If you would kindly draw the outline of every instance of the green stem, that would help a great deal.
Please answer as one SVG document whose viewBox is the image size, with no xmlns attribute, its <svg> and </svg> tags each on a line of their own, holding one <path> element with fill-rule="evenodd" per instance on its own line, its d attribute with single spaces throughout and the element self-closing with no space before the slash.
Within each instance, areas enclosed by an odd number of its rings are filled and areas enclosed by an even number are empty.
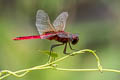
<svg viewBox="0 0 120 80">
<path fill-rule="evenodd" d="M 37 66 L 30 68 L 17 71 L 13 72 L 8 70 L 5 70 L 1 71 L 1 75 L 2 75 L 4 76 L 1 76 L 0 79 L 2 79 L 11 75 L 13 75 L 17 77 L 21 77 L 25 75 L 29 72 L 35 70 L 48 69 L 53 69 L 60 70 L 64 71 L 62 70 L 67 71 L 93 71 L 97 70 L 95 71 L 100 70 L 100 71 L 104 70 L 105 72 L 105 69 L 102 69 L 102 65 L 101 67 L 99 58 L 94 51 L 87 49 L 83 49 L 85 50 L 81 50 L 76 52 L 71 53 L 71 55 L 67 55 L 63 57 L 49 63 L 48 61 L 48 63 L 43 65 Z M 72 55 L 81 54 L 82 53 L 86 53 L 84 52 L 89 52 L 93 54 L 96 58 L 98 65 L 98 69 L 70 69 L 56 68 L 55 63 L 59 62 L 71 56 Z M 8 74 L 3 75 L 5 73 L 6 73 Z M 110 70 L 108 69 L 108 71 L 112 71 Z M 107 72 L 107 69 L 106 70 Z"/>
<path fill-rule="evenodd" d="M 99 69 L 70 69 L 60 68 L 56 68 L 56 70 L 65 71 L 73 71 L 77 72 L 76 71 L 81 72 L 85 72 L 88 71 L 86 72 L 91 71 L 99 71 Z M 108 69 L 102 69 L 103 72 L 115 72 L 120 73 L 120 70 Z"/>
</svg>

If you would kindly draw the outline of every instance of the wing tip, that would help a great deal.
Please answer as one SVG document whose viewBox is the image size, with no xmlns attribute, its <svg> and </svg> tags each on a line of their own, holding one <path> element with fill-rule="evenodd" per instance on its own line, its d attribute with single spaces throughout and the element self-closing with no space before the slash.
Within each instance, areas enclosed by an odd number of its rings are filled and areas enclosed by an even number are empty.
<svg viewBox="0 0 120 80">
<path fill-rule="evenodd" d="M 36 13 L 40 12 L 44 12 L 44 10 L 40 10 L 42 9 L 36 11 L 38 12 Z"/>
<path fill-rule="evenodd" d="M 68 18 L 69 13 L 68 15 L 68 12 L 62 12 L 62 14 L 65 14 Z"/>
</svg>

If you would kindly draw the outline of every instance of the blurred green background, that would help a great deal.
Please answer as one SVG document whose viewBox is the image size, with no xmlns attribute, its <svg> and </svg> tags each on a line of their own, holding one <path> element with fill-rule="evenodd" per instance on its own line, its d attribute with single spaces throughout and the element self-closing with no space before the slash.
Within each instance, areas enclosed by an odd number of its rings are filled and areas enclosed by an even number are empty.
<svg viewBox="0 0 120 80">
<path fill-rule="evenodd" d="M 37 10 L 40 9 L 45 10 L 49 15 L 52 22 L 61 12 L 66 11 L 69 13 L 69 18 L 67 22 L 66 29 L 65 31 L 73 33 L 78 33 L 79 35 L 79 42 L 77 45 L 73 46 L 73 48 L 81 50 L 82 49 L 88 49 L 97 50 L 97 55 L 100 57 L 103 68 L 111 68 L 120 70 L 120 1 L 118 0 L 0 0 L 0 54 L 0 70 L 5 70 L 5 69 L 14 71 L 32 67 L 46 63 L 48 59 L 48 56 L 42 53 L 40 53 L 40 51 L 49 50 L 51 45 L 52 44 L 59 43 L 55 41 L 43 40 L 38 40 L 40 39 L 32 40 L 14 41 L 11 39 L 17 36 L 38 35 L 37 28 L 36 30 L 35 23 L 35 18 Z M 5 78 L 5 80 L 55 80 L 62 80 L 60 79 L 67 80 L 119 80 L 120 78 L 120 74 L 116 73 L 108 72 L 103 72 L 102 74 L 99 72 L 69 72 L 50 70 L 37 70 L 29 73 L 25 76 L 21 78 L 17 78 L 12 76 Z M 69 57 L 71 58 L 65 60 L 59 64 L 59 67 L 68 68 L 97 68 L 95 57 L 87 53 L 86 54 L 82 54 L 77 56 Z M 54 49 L 56 52 L 60 53 L 59 56 L 64 56 L 63 51 L 64 46 L 63 46 Z M 70 52 L 69 48 L 67 51 Z"/>
</svg>

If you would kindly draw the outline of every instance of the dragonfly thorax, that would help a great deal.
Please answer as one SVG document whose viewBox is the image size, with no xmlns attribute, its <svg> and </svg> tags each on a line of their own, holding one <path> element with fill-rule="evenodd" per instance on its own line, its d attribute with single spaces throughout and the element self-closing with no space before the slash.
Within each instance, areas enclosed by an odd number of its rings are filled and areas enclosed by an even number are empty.
<svg viewBox="0 0 120 80">
<path fill-rule="evenodd" d="M 77 34 L 72 34 L 65 32 L 61 32 L 57 33 L 57 35 L 55 39 L 57 41 L 64 43 L 70 42 L 71 43 L 74 45 L 78 42 L 79 39 Z"/>
</svg>

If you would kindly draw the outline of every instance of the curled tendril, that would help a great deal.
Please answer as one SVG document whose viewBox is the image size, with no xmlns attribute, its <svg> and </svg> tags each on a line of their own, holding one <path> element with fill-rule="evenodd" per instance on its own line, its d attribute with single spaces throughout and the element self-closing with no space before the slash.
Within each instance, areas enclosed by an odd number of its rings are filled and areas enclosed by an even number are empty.
<svg viewBox="0 0 120 80">
<path fill-rule="evenodd" d="M 52 69 L 62 71 L 76 71 L 77 73 L 77 71 L 81 72 L 85 71 L 83 72 L 88 71 L 93 71 L 108 72 L 119 72 L 120 74 L 120 71 L 119 70 L 109 69 L 103 69 L 101 65 L 99 57 L 96 55 L 95 51 L 89 49 L 85 49 L 83 50 L 77 51 L 72 53 L 69 55 L 67 55 L 58 59 L 54 60 L 53 60 L 51 56 L 51 58 L 46 64 L 37 66 L 30 68 L 21 70 L 15 71 L 14 72 L 9 70 L 2 70 L 0 73 L 0 80 L 5 78 L 11 75 L 15 76 L 16 77 L 21 77 L 25 76 L 28 72 L 35 70 L 48 69 Z M 82 54 L 86 52 L 88 52 L 93 54 L 93 56 L 95 56 L 97 63 L 97 67 L 99 68 L 95 69 L 72 69 L 58 68 L 57 65 L 59 65 L 55 63 L 62 61 L 67 58 L 71 56 L 72 55 Z"/>
</svg>

